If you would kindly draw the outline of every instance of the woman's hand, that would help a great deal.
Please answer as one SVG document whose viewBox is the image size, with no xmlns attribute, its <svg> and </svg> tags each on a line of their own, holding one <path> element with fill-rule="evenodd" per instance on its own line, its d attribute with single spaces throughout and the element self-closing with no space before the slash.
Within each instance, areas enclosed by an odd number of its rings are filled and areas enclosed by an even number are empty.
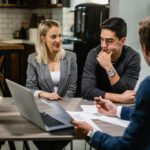
<svg viewBox="0 0 150 150">
<path fill-rule="evenodd" d="M 62 100 L 64 99 L 57 94 L 58 93 L 52 92 L 54 93 L 44 92 L 40 92 L 39 95 L 40 98 L 44 98 L 48 99 L 52 101 L 61 100 Z"/>
</svg>

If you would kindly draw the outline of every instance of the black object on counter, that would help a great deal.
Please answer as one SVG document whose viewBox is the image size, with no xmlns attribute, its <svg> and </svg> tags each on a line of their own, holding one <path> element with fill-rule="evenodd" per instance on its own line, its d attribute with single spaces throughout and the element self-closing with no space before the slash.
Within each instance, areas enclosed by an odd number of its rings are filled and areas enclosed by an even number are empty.
<svg viewBox="0 0 150 150">
<path fill-rule="evenodd" d="M 100 23 L 101 23 L 109 17 L 109 8 L 108 8 L 104 5 L 89 3 L 84 3 L 86 4 L 81 4 L 76 6 L 75 8 L 74 15 L 74 38 L 74 52 L 76 53 L 77 57 L 78 75 L 77 87 L 77 91 L 76 96 L 79 97 L 81 96 L 81 81 L 83 69 L 88 52 L 93 48 L 99 45 L 100 43 Z"/>
<path fill-rule="evenodd" d="M 27 32 L 22 26 L 19 33 L 19 38 L 22 39 L 27 39 Z"/>
</svg>

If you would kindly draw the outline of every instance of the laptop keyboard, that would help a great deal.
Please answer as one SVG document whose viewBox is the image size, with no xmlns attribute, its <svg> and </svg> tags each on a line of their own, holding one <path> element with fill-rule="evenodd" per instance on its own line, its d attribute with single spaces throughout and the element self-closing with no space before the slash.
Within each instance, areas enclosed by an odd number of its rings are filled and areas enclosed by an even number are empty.
<svg viewBox="0 0 150 150">
<path fill-rule="evenodd" d="M 42 119 L 47 126 L 51 127 L 56 126 L 63 125 L 65 124 L 61 122 L 52 117 L 44 112 L 42 113 L 40 113 L 42 118 Z"/>
</svg>

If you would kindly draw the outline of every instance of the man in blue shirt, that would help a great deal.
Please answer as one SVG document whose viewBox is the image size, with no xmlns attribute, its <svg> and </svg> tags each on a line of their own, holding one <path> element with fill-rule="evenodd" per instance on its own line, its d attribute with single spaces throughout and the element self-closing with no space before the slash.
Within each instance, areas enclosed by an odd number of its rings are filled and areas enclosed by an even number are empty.
<svg viewBox="0 0 150 150">
<path fill-rule="evenodd" d="M 75 121 L 73 120 L 72 122 L 75 126 L 75 131 L 79 137 L 84 138 L 86 138 L 94 148 L 102 150 L 150 150 L 150 76 L 147 76 L 140 85 L 136 95 L 135 107 L 124 107 L 124 106 L 118 110 L 118 107 L 108 100 L 104 99 L 100 97 L 95 98 L 95 100 L 100 101 L 101 101 L 101 104 L 97 102 L 95 102 L 96 105 L 98 109 L 98 111 L 104 114 L 112 116 L 119 116 L 124 119 L 130 119 L 130 123 L 124 133 L 121 137 L 113 137 L 107 134 L 96 130 L 86 122 Z M 144 57 L 148 65 L 150 65 L 150 16 L 140 21 L 139 26 L 139 32 L 140 40 Z M 120 110 L 120 114 L 118 113 Z"/>
</svg>

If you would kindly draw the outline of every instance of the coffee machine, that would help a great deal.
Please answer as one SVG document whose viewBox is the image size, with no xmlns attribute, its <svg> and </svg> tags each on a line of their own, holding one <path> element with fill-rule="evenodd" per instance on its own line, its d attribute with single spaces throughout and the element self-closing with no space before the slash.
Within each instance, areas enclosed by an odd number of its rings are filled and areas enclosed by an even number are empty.
<svg viewBox="0 0 150 150">
<path fill-rule="evenodd" d="M 78 5 L 75 7 L 74 16 L 74 52 L 75 52 L 77 57 L 78 75 L 77 88 L 76 97 L 80 97 L 81 95 L 81 80 L 84 66 L 87 55 L 90 50 L 100 44 L 100 23 L 109 18 L 109 7 L 105 5 L 103 5 L 92 3 L 85 3 L 83 4 Z"/>
</svg>

